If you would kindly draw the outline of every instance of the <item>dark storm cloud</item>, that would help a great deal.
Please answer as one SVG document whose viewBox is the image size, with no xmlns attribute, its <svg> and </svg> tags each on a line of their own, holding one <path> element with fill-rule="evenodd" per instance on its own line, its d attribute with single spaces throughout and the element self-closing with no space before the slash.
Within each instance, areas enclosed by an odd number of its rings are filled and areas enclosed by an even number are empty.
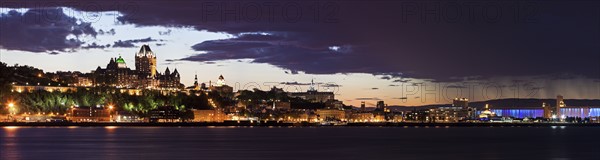
<svg viewBox="0 0 600 160">
<path fill-rule="evenodd" d="M 449 85 L 445 87 L 448 88 L 460 88 L 458 89 L 468 88 L 466 86 L 460 85 Z"/>
<path fill-rule="evenodd" d="M 222 40 L 199 42 L 192 49 L 207 52 L 180 59 L 190 61 L 213 61 L 251 58 L 253 63 L 265 63 L 292 70 L 315 74 L 352 73 L 388 74 L 394 77 L 405 77 L 431 79 L 438 81 L 462 81 L 467 77 L 478 77 L 483 79 L 495 76 L 522 76 L 567 73 L 596 78 L 600 77 L 598 41 L 599 28 L 597 8 L 600 2 L 590 1 L 534 1 L 530 2 L 434 1 L 383 1 L 375 3 L 368 1 L 322 1 L 315 2 L 275 1 L 241 1 L 218 3 L 211 1 L 198 2 L 162 1 L 129 1 L 130 7 L 117 7 L 120 1 L 94 1 L 101 7 L 70 6 L 82 10 L 94 11 L 105 10 L 116 10 L 123 14 L 118 20 L 138 26 L 184 26 L 203 30 L 229 33 L 238 37 Z M 231 13 L 228 9 L 235 8 L 236 3 L 242 9 L 258 9 L 257 14 L 251 14 L 253 10 L 243 10 Z M 324 12 L 312 12 L 315 6 Z M 298 8 L 304 12 L 295 14 Z M 245 35 L 245 33 L 266 33 Z M 334 13 L 318 15 L 314 13 Z M 530 13 L 517 15 L 513 13 Z"/>
<path fill-rule="evenodd" d="M 98 29 L 98 34 L 101 35 L 106 35 L 104 34 L 109 35 L 115 35 L 116 33 L 114 29 L 111 29 L 107 31 L 105 31 L 101 29 L 99 31 Z"/>
<path fill-rule="evenodd" d="M 292 82 L 282 82 L 279 84 L 290 85 L 311 85 L 311 83 L 306 83 Z"/>
<path fill-rule="evenodd" d="M 411 81 L 409 80 L 397 79 L 392 82 L 396 82 L 405 83 Z"/>
<path fill-rule="evenodd" d="M 371 97 L 373 98 L 357 98 L 354 100 L 380 100 L 382 99 L 375 97 Z"/>
<path fill-rule="evenodd" d="M 86 49 L 103 49 L 108 48 L 112 45 L 108 44 L 104 45 L 98 45 L 98 44 L 94 42 L 94 43 L 89 44 L 81 47 L 81 48 Z"/>
<path fill-rule="evenodd" d="M 329 83 L 321 85 L 321 87 L 330 88 L 338 87 L 342 87 L 342 85 L 335 84 L 331 83 Z"/>
<path fill-rule="evenodd" d="M 34 52 L 40 52 L 59 53 L 57 51 L 64 51 L 77 48 L 85 43 L 76 38 L 67 38 L 67 36 L 72 35 L 78 37 L 84 35 L 89 35 L 95 37 L 98 33 L 92 28 L 90 23 L 82 22 L 78 22 L 76 18 L 71 17 L 65 14 L 61 8 L 44 8 L 42 9 L 31 9 L 24 13 L 20 13 L 14 10 L 10 10 L 7 14 L 2 14 L 0 18 L 0 46 L 5 49 L 12 50 L 18 50 Z"/>
<path fill-rule="evenodd" d="M 145 43 L 149 42 L 164 41 L 162 40 L 153 39 L 150 37 L 141 39 L 125 40 L 119 40 L 113 43 L 115 44 L 111 45 L 115 48 L 119 47 L 124 48 L 130 48 L 135 47 L 135 43 Z"/>
</svg>

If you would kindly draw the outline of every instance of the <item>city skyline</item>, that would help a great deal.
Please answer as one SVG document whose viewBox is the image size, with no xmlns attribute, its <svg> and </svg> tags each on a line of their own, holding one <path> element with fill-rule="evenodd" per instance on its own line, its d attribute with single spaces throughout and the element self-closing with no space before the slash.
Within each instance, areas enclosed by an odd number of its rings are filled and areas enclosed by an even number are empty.
<svg viewBox="0 0 600 160">
<path fill-rule="evenodd" d="M 187 86 L 192 86 L 196 72 L 202 82 L 216 81 L 219 75 L 223 75 L 235 90 L 258 86 L 264 91 L 275 85 L 279 87 L 297 86 L 306 91 L 311 80 L 328 85 L 319 90 L 336 89 L 336 97 L 349 105 L 359 106 L 361 101 L 366 101 L 371 106 L 381 99 L 390 105 L 414 106 L 430 104 L 447 103 L 456 97 L 466 97 L 476 101 L 505 98 L 552 98 L 559 94 L 568 99 L 600 99 L 600 67 L 595 59 L 599 59 L 597 45 L 598 21 L 586 21 L 585 16 L 592 17 L 598 14 L 589 9 L 574 10 L 587 2 L 564 5 L 560 2 L 525 4 L 517 4 L 523 8 L 537 7 L 543 10 L 529 22 L 513 22 L 507 11 L 498 21 L 493 23 L 482 20 L 450 22 L 421 22 L 416 16 L 405 20 L 400 16 L 374 19 L 373 24 L 390 23 L 386 26 L 364 31 L 356 28 L 369 27 L 362 15 L 380 15 L 369 8 L 357 9 L 356 4 L 323 3 L 318 5 L 339 7 L 340 16 L 331 21 L 325 20 L 315 22 L 312 15 L 305 14 L 296 22 L 277 20 L 268 28 L 257 27 L 268 22 L 249 23 L 245 21 L 221 22 L 218 15 L 213 17 L 202 12 L 184 7 L 177 8 L 183 13 L 146 13 L 146 9 L 156 7 L 145 3 L 135 3 L 124 8 L 147 8 L 134 14 L 129 10 L 107 6 L 101 3 L 97 9 L 69 4 L 55 5 L 37 4 L 34 0 L 33 4 L 3 3 L 1 10 L 2 16 L 2 35 L 0 61 L 10 64 L 28 65 L 42 69 L 47 72 L 64 71 L 75 71 L 88 72 L 106 64 L 110 58 L 122 56 L 130 67 L 134 69 L 134 53 L 142 44 L 149 44 L 157 55 L 158 71 L 177 68 L 181 74 L 181 82 Z M 570 34 L 557 34 L 554 38 L 538 36 L 550 35 L 560 28 L 570 28 L 582 26 Z M 23 42 L 16 34 L 26 31 L 40 31 L 35 37 Z M 48 21 L 66 29 L 51 35 Z M 350 24 L 362 24 L 357 26 L 335 31 L 331 29 Z M 189 19 L 187 15 L 206 15 L 209 19 L 203 22 L 202 16 Z M 390 6 L 402 7 L 410 4 L 388 2 Z M 516 33 L 515 36 L 502 36 L 498 31 Z M 175 4 L 164 4 L 169 11 L 179 6 Z M 473 33 L 460 32 L 475 27 L 481 27 Z M 540 26 L 554 26 L 544 30 L 530 29 Z M 573 23 L 557 25 L 561 18 Z M 58 41 L 66 43 L 48 43 L 43 40 Z M 146 16 L 168 21 L 154 21 Z M 349 14 L 350 10 L 357 10 L 358 14 Z M 404 30 L 392 30 L 397 26 Z M 316 26 L 321 29 L 311 32 Z M 523 47 L 524 40 L 530 43 Z M 389 36 L 381 32 L 390 32 Z"/>
</svg>

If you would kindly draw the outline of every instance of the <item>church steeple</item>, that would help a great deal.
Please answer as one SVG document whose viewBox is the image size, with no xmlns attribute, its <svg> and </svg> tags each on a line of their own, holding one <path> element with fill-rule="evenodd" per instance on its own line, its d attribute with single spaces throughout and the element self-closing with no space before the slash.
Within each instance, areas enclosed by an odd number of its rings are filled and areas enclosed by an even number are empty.
<svg viewBox="0 0 600 160">
<path fill-rule="evenodd" d="M 316 91 L 315 86 L 314 79 L 312 79 L 311 82 L 310 86 L 309 91 Z"/>
<path fill-rule="evenodd" d="M 194 90 L 199 90 L 200 88 L 199 83 L 198 85 L 198 80 L 197 75 L 196 73 L 194 80 Z"/>
</svg>

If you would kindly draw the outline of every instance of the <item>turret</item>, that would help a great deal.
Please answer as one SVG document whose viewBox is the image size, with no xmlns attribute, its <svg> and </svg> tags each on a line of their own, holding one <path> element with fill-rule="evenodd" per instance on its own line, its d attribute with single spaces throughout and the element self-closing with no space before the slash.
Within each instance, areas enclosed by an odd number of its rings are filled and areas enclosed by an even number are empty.
<svg viewBox="0 0 600 160">
<path fill-rule="evenodd" d="M 164 73 L 164 75 L 171 75 L 171 73 L 168 67 L 167 67 Z"/>
<path fill-rule="evenodd" d="M 173 77 L 179 77 L 180 75 L 177 70 L 176 68 L 172 74 Z"/>
</svg>

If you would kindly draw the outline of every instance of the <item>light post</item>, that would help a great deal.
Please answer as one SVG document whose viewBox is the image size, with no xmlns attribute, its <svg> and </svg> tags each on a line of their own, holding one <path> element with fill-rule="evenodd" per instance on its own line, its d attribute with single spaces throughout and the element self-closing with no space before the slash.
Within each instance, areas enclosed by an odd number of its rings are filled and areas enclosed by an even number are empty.
<svg viewBox="0 0 600 160">
<path fill-rule="evenodd" d="M 109 119 L 112 123 L 113 119 L 112 111 L 114 108 L 114 106 L 113 105 L 109 105 L 108 107 L 109 111 L 109 115 L 110 119 Z"/>
<path fill-rule="evenodd" d="M 15 104 L 13 102 L 9 102 L 8 104 L 9 118 L 9 119 L 13 119 L 14 121 L 15 109 Z"/>
</svg>

